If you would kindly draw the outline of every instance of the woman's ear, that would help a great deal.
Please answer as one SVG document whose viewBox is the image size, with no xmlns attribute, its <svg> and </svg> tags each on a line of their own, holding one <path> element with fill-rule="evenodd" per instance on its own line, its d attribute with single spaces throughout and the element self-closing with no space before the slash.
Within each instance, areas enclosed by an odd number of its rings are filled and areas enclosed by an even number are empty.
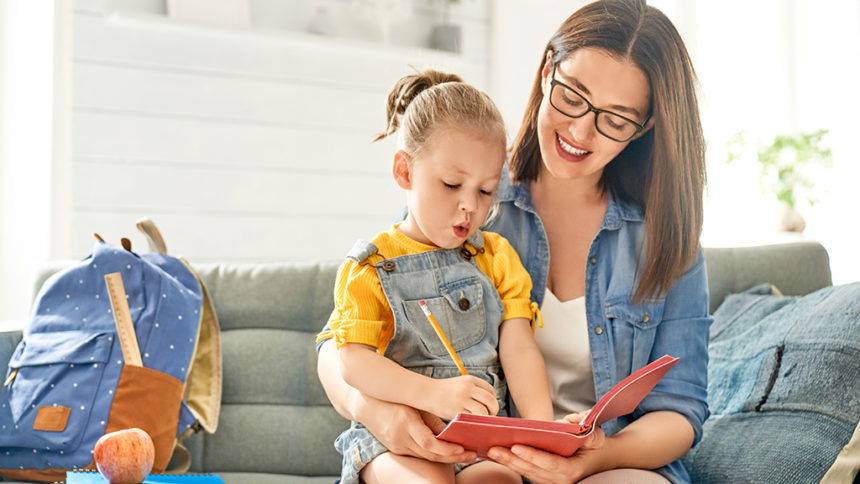
<svg viewBox="0 0 860 484">
<path fill-rule="evenodd" d="M 548 87 L 549 79 L 552 73 L 553 64 L 552 60 L 554 53 L 550 48 L 547 52 L 543 66 L 541 70 L 541 76 L 542 80 L 541 85 L 542 93 L 545 94 Z"/>
<path fill-rule="evenodd" d="M 643 130 L 642 130 L 633 137 L 630 141 L 633 141 L 639 138 L 644 135 L 653 128 L 655 121 L 653 117 L 651 117 L 646 123 Z"/>
<path fill-rule="evenodd" d="M 411 156 L 402 150 L 399 150 L 395 153 L 392 168 L 392 173 L 395 180 L 400 187 L 406 190 L 411 189 L 411 168 L 412 160 Z"/>
</svg>

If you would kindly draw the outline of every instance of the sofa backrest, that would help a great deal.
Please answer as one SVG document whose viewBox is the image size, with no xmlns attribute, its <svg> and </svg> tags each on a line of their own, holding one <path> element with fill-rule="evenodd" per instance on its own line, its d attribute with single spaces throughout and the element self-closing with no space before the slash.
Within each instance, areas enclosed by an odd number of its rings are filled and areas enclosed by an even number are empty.
<svg viewBox="0 0 860 484">
<path fill-rule="evenodd" d="M 340 474 L 340 457 L 333 448 L 333 440 L 349 424 L 331 408 L 316 375 L 316 357 L 313 340 L 333 309 L 332 290 L 339 261 L 314 263 L 279 263 L 244 265 L 216 264 L 195 264 L 213 298 L 222 328 L 223 367 L 223 403 L 218 430 L 214 435 L 197 434 L 187 441 L 192 457 L 192 470 L 203 472 L 264 472 L 313 476 Z M 808 293 L 831 284 L 828 254 L 820 244 L 811 242 L 762 247 L 705 249 L 713 311 L 729 293 L 742 291 L 763 282 L 771 282 L 788 295 Z M 64 266 L 59 263 L 45 268 L 37 284 Z M 5 366 L 7 358 L 0 360 L 0 369 Z"/>
<path fill-rule="evenodd" d="M 710 299 L 710 313 L 714 312 L 728 294 L 739 293 L 759 284 L 770 283 L 774 285 L 785 295 L 804 295 L 832 284 L 829 258 L 826 249 L 818 242 L 798 242 L 797 243 L 735 248 L 705 248 L 705 256 L 708 276 Z"/>
<path fill-rule="evenodd" d="M 282 263 L 247 265 L 195 265 L 214 299 L 222 331 L 223 373 L 222 409 L 217 433 L 211 435 L 200 433 L 188 440 L 194 471 L 260 472 L 305 475 L 337 475 L 340 470 L 340 458 L 333 446 L 334 438 L 350 424 L 333 410 L 317 378 L 314 337 L 328 318 L 333 306 L 333 290 L 338 262 L 318 263 Z"/>
</svg>

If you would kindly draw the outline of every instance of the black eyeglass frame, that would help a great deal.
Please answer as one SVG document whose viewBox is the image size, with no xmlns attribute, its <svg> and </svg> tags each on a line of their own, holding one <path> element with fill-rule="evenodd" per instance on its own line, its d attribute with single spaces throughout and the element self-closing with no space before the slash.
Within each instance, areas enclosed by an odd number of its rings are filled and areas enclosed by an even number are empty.
<svg viewBox="0 0 860 484">
<path fill-rule="evenodd" d="M 611 111 L 600 109 L 595 107 L 587 100 L 585 96 L 575 89 L 559 81 L 555 77 L 555 73 L 558 65 L 554 63 L 551 77 L 550 98 L 549 96 L 550 105 L 560 113 L 568 117 L 576 119 L 584 116 L 591 112 L 595 113 L 594 125 L 596 130 L 602 135 L 616 142 L 627 142 L 645 129 L 645 125 L 650 120 L 650 116 L 646 119 L 644 123 L 640 124 L 627 117 Z M 565 112 L 554 104 L 552 98 L 552 91 L 556 86 L 560 86 L 571 91 L 581 98 L 586 104 L 588 109 L 581 114 L 575 116 Z M 598 118 L 600 113 L 606 113 L 620 118 L 633 124 L 637 129 L 630 136 L 625 139 L 617 139 L 603 132 L 598 124 Z"/>
</svg>

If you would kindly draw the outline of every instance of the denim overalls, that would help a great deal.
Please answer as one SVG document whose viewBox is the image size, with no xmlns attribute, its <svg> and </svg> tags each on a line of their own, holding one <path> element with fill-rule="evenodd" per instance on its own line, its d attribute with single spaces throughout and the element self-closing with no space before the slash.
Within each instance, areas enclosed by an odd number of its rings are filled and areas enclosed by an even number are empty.
<svg viewBox="0 0 860 484">
<path fill-rule="evenodd" d="M 412 371 L 434 378 L 447 378 L 460 376 L 457 368 L 419 306 L 419 301 L 424 300 L 470 374 L 490 382 L 495 387 L 501 415 L 505 415 L 506 384 L 501 377 L 498 356 L 499 329 L 504 313 L 500 296 L 491 281 L 475 264 L 474 256 L 483 251 L 483 235 L 479 230 L 462 248 L 433 250 L 386 259 L 371 242 L 359 240 L 346 258 L 374 266 L 394 316 L 394 333 L 383 355 Z M 362 425 L 355 422 L 335 440 L 335 446 L 343 456 L 341 484 L 359 483 L 359 471 L 375 457 L 388 450 Z"/>
</svg>

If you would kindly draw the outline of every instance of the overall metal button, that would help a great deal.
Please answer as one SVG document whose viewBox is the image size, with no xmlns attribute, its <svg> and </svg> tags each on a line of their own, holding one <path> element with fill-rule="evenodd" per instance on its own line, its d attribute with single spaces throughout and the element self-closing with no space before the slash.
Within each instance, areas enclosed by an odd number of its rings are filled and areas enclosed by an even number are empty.
<svg viewBox="0 0 860 484">
<path fill-rule="evenodd" d="M 591 257 L 589 260 L 589 262 L 593 265 L 597 263 L 597 259 L 595 257 Z"/>
<path fill-rule="evenodd" d="M 598 327 L 594 329 L 595 334 L 600 335 L 603 333 L 603 329 L 602 327 Z"/>
<path fill-rule="evenodd" d="M 468 261 L 472 258 L 472 253 L 465 247 L 461 249 L 460 253 L 463 258 Z"/>
<path fill-rule="evenodd" d="M 470 307 L 470 301 L 466 298 L 465 297 L 460 299 L 458 304 L 460 309 L 465 311 L 469 309 Z"/>
<path fill-rule="evenodd" d="M 648 313 L 646 313 L 648 312 L 644 313 L 643 320 L 642 318 L 643 323 L 646 323 L 650 321 L 650 317 Z"/>
<path fill-rule="evenodd" d="M 396 267 L 396 263 L 390 260 L 386 260 L 382 262 L 382 269 L 387 272 L 392 272 Z"/>
</svg>

